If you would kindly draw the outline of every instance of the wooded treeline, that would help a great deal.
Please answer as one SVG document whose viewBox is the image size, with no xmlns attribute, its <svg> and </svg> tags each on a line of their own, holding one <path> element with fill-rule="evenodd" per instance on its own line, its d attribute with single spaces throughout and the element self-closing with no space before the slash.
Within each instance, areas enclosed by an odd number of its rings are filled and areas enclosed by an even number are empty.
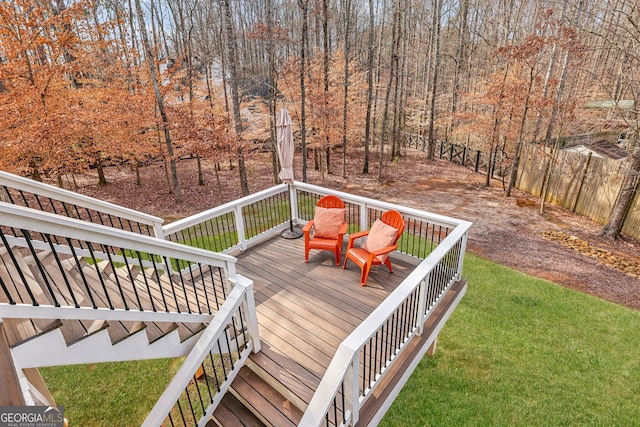
<svg viewBox="0 0 640 427">
<path fill-rule="evenodd" d="M 426 157 L 432 159 L 436 138 L 488 151 L 505 150 L 515 161 L 506 191 L 508 195 L 514 183 L 523 142 L 541 142 L 552 146 L 563 135 L 613 130 L 625 133 L 630 141 L 629 179 L 622 199 L 636 195 L 640 157 L 637 92 L 640 85 L 640 10 L 635 0 L 510 1 L 506 0 L 309 0 L 284 1 L 274 0 L 16 0 L 0 4 L 0 168 L 34 176 L 44 172 L 58 176 L 111 162 L 129 161 L 136 166 L 150 159 L 164 159 L 172 190 L 180 197 L 174 161 L 185 154 L 238 164 L 240 186 L 248 192 L 244 157 L 257 146 L 271 148 L 275 181 L 278 167 L 274 148 L 276 111 L 287 107 L 296 122 L 296 142 L 316 153 L 316 165 L 325 173 L 375 173 L 383 179 L 385 162 L 401 155 L 401 134 L 407 131 L 427 136 Z M 614 101 L 611 108 L 586 109 L 582 106 L 591 100 Z M 346 170 L 346 155 L 361 159 L 360 170 Z M 331 147 L 342 146 L 341 161 L 335 166 Z M 306 181 L 306 155 L 301 178 Z"/>
</svg>

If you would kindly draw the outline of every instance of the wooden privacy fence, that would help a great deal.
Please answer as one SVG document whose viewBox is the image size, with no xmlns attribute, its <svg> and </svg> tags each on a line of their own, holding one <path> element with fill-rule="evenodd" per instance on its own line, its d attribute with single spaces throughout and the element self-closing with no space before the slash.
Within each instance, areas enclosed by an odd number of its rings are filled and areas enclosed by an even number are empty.
<svg viewBox="0 0 640 427">
<path fill-rule="evenodd" d="M 527 144 L 523 149 L 516 187 L 524 191 L 542 197 L 544 182 L 548 179 L 546 200 L 569 209 L 603 224 L 608 222 L 628 168 L 628 162 L 596 157 L 561 151 L 557 152 L 553 161 L 550 147 Z M 640 198 L 637 191 L 622 228 L 623 233 L 640 239 Z"/>
<path fill-rule="evenodd" d="M 542 197 L 545 182 L 548 177 L 548 187 L 546 195 L 546 201 L 562 206 L 602 224 L 609 222 L 613 207 L 618 196 L 628 167 L 628 162 L 589 156 L 563 151 L 559 151 L 551 163 L 551 148 L 532 144 L 524 144 L 515 187 L 536 196 Z M 512 160 L 502 151 L 495 153 L 492 159 L 488 152 L 470 148 L 444 141 L 436 141 L 435 156 L 485 174 L 491 164 L 491 178 L 503 179 L 509 174 Z M 640 239 L 640 197 L 637 192 L 623 224 L 622 233 Z M 422 135 L 405 133 L 406 147 L 426 151 L 427 138 Z"/>
<path fill-rule="evenodd" d="M 504 151 L 500 149 L 491 156 L 488 152 L 475 149 L 445 141 L 436 141 L 434 155 L 439 158 L 458 164 L 473 170 L 476 172 L 486 174 L 489 167 L 491 167 L 491 178 L 503 179 L 509 172 L 511 165 L 511 160 Z M 414 148 L 419 150 L 426 151 L 427 138 L 424 135 L 405 133 L 405 140 L 408 148 Z"/>
</svg>

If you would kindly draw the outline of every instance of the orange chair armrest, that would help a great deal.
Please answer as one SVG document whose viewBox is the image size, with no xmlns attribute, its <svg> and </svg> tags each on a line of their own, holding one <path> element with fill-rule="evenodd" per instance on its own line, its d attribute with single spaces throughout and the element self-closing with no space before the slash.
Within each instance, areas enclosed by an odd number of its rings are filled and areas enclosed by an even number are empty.
<svg viewBox="0 0 640 427">
<path fill-rule="evenodd" d="M 311 221 L 307 222 L 303 228 L 303 233 L 308 234 L 313 226 L 314 221 L 313 220 L 309 220 Z"/>
<path fill-rule="evenodd" d="M 348 228 L 348 224 L 346 223 L 347 222 L 343 223 L 339 231 L 339 236 L 342 236 L 347 233 L 346 232 Z"/>
<path fill-rule="evenodd" d="M 353 247 L 354 241 L 359 238 L 366 236 L 370 233 L 369 232 L 368 230 L 364 230 L 366 231 L 355 232 L 357 233 L 352 233 L 349 235 L 349 239 L 347 248 L 349 249 Z"/>
<path fill-rule="evenodd" d="M 389 253 L 397 249 L 397 244 L 393 244 L 395 245 L 389 246 L 372 252 L 370 253 L 376 256 L 377 256 Z"/>
</svg>

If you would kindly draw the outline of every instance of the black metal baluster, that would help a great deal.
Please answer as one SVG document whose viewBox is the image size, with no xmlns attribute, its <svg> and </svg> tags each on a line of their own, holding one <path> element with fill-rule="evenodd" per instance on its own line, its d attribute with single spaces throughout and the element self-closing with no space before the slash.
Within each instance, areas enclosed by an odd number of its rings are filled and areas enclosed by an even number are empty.
<svg viewBox="0 0 640 427">
<path fill-rule="evenodd" d="M 216 387 L 218 394 L 221 390 L 220 383 L 219 379 L 212 352 L 210 350 L 209 355 L 210 361 L 212 366 L 212 370 L 214 375 L 214 378 L 216 383 Z M 221 361 L 223 364 L 222 355 L 220 355 Z M 219 339 L 218 341 L 218 347 L 220 350 Z M 224 365 L 223 367 L 223 372 L 224 370 Z"/>
<path fill-rule="evenodd" d="M 107 255 L 108 260 L 109 264 L 113 271 L 114 278 L 123 302 L 125 311 L 129 309 L 125 295 L 116 270 L 117 267 L 115 266 L 108 248 L 103 243 L 102 247 Z M 98 276 L 102 279 L 102 275 Z M 96 266 L 97 268 L 97 263 Z"/>
<path fill-rule="evenodd" d="M 21 233 L 22 232 L 28 247 L 41 275 L 50 294 L 53 301 L 53 305 L 56 307 L 61 307 L 57 299 L 49 281 L 48 276 L 32 244 L 31 239 L 27 230 L 21 229 Z"/>
<path fill-rule="evenodd" d="M 18 264 L 17 260 L 14 254 L 12 249 L 9 245 L 5 236 L 4 233 L 0 233 L 0 237 L 1 237 L 4 245 L 7 250 L 12 262 L 16 268 L 19 276 L 23 283 L 32 302 L 32 306 L 39 306 L 39 304 L 36 300 L 27 282 L 26 278 Z"/>
<path fill-rule="evenodd" d="M 94 309 L 98 308 L 96 304 L 88 282 L 86 278 L 82 267 L 79 259 L 73 246 L 71 239 L 67 237 L 66 239 L 75 262 L 77 268 L 81 278 L 87 291 L 88 295 Z"/>
<path fill-rule="evenodd" d="M 86 242 L 93 262 L 94 267 L 96 271 L 98 278 L 105 293 L 105 295 L 109 308 L 113 310 L 114 308 L 112 303 L 105 283 L 102 276 L 98 263 L 97 259 L 95 257 L 92 246 L 90 242 Z"/>
<path fill-rule="evenodd" d="M 135 281 L 133 276 L 131 267 L 129 266 L 128 257 L 127 257 L 124 249 L 120 248 L 120 251 L 122 254 L 127 272 L 131 285 L 133 291 L 136 298 L 136 301 L 138 305 L 139 310 L 142 311 L 144 310 L 142 305 Z M 151 295 L 150 298 L 152 300 Z"/>
</svg>

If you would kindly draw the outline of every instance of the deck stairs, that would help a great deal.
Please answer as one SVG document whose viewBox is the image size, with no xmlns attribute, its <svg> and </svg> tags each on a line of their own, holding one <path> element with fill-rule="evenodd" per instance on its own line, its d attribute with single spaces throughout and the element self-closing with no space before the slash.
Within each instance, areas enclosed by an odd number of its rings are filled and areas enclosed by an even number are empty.
<svg viewBox="0 0 640 427">
<path fill-rule="evenodd" d="M 8 342 L 11 347 L 20 348 L 18 353 L 35 354 L 43 353 L 38 349 L 47 348 L 46 354 L 41 354 L 42 362 L 47 364 L 84 363 L 156 358 L 160 348 L 171 348 L 173 357 L 186 355 L 194 340 L 207 325 L 201 322 L 182 320 L 179 312 L 202 311 L 202 307 L 193 307 L 193 294 L 189 302 L 167 299 L 169 312 L 177 313 L 173 322 L 145 320 L 143 314 L 139 320 L 77 319 L 72 318 L 54 319 L 23 319 L 5 318 Z M 61 284 L 68 283 L 74 294 L 62 288 L 58 289 L 63 300 L 57 303 L 72 308 L 76 303 L 82 307 L 91 306 L 93 302 L 104 307 L 112 305 L 114 310 L 128 311 L 128 307 L 140 300 L 143 306 L 151 311 L 153 306 L 162 304 L 162 289 L 155 276 L 137 267 L 128 271 L 123 267 L 115 268 L 106 261 L 90 265 L 83 259 L 77 264 L 70 258 L 54 257 L 52 252 L 40 253 L 37 260 L 32 257 L 10 257 L 6 249 L 0 257 L 0 279 L 14 290 L 16 299 L 27 301 L 26 288 L 17 279 L 24 278 L 40 306 L 54 306 L 52 295 L 48 292 L 44 275 L 49 283 Z M 118 288 L 116 279 L 131 274 L 137 286 L 151 288 L 152 298 L 143 293 L 121 292 Z"/>
<path fill-rule="evenodd" d="M 279 367 L 282 363 L 274 363 L 273 358 L 283 357 L 263 348 L 261 352 L 252 354 L 231 385 L 230 389 L 223 399 L 213 415 L 209 425 L 224 426 L 242 425 L 247 426 L 268 426 L 273 427 L 298 425 L 306 408 L 305 400 L 310 401 L 312 396 L 308 388 L 290 372 L 281 368 L 274 369 L 275 365 Z"/>
</svg>

